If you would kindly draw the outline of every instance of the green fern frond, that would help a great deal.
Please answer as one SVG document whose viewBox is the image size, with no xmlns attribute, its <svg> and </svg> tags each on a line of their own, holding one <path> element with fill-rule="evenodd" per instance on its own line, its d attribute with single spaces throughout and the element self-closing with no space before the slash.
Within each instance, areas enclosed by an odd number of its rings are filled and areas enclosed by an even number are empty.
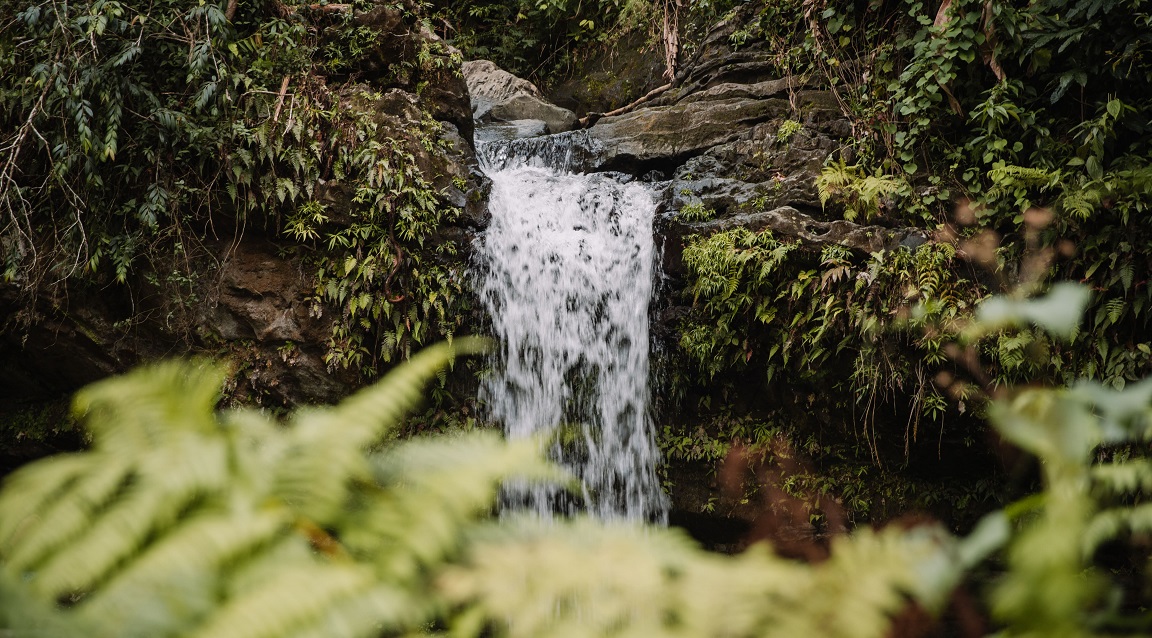
<svg viewBox="0 0 1152 638">
<path fill-rule="evenodd" d="M 226 375 L 223 367 L 203 361 L 169 361 L 152 365 L 122 376 L 110 378 L 86 387 L 76 394 L 73 404 L 73 412 L 77 419 L 82 419 L 93 436 L 95 447 L 112 451 L 120 449 L 133 450 L 145 445 L 157 445 L 179 432 L 214 433 L 217 427 L 214 413 Z"/>
<path fill-rule="evenodd" d="M 141 635 L 167 635 L 191 624 L 194 619 L 211 611 L 216 603 L 220 574 L 231 561 L 253 554 L 289 529 L 285 511 L 269 511 L 204 514 L 191 519 L 150 547 L 134 562 L 82 602 L 78 610 L 81 615 L 114 626 L 139 628 Z M 158 591 L 165 591 L 163 612 L 138 604 Z"/>
<path fill-rule="evenodd" d="M 479 348 L 475 340 L 457 340 L 454 348 L 433 348 L 338 408 L 302 412 L 285 428 L 253 410 L 214 414 L 219 370 L 209 365 L 166 363 L 92 386 L 78 396 L 76 407 L 97 434 L 91 451 L 35 463 L 12 476 L 0 496 L 0 577 L 48 604 L 69 595 L 76 603 L 60 616 L 92 636 L 365 636 L 417 627 L 435 611 L 431 598 L 411 596 L 427 586 L 422 577 L 458 545 L 475 516 L 489 511 L 501 479 L 524 468 L 541 476 L 549 474 L 534 442 L 507 446 L 491 436 L 455 443 L 415 445 L 391 457 L 394 467 L 376 472 L 389 482 L 377 484 L 365 451 L 419 399 L 421 386 L 456 352 Z M 373 516 L 346 514 L 354 503 L 393 510 L 375 517 L 393 522 L 384 534 L 355 546 L 344 543 L 373 536 L 362 528 Z M 413 553 L 406 581 L 381 567 L 400 564 L 403 553 Z M 0 617 L 9 618 L 6 604 L 0 601 Z M 355 552 L 368 544 L 380 552 Z"/>
<path fill-rule="evenodd" d="M 1152 461 L 1145 459 L 1139 459 L 1118 463 L 1114 463 L 1092 467 L 1091 476 L 1096 487 L 1110 494 L 1125 494 L 1140 491 L 1152 491 Z"/>
<path fill-rule="evenodd" d="M 822 207 L 833 199 L 842 199 L 845 206 L 845 219 L 853 220 L 862 213 L 869 220 L 878 214 L 883 199 L 899 193 L 903 185 L 902 181 L 894 176 L 881 174 L 867 175 L 857 166 L 849 166 L 842 159 L 823 168 L 815 183 Z"/>
<path fill-rule="evenodd" d="M 1028 187 L 1045 189 L 1056 185 L 1062 177 L 1058 171 L 1049 171 L 1041 168 L 1012 165 L 1002 165 L 988 171 L 988 177 L 994 188 Z"/>
<path fill-rule="evenodd" d="M 6 479 L 5 485 L 7 489 L 0 493 L 0 511 L 6 514 L 0 518 L 0 548 L 8 546 L 30 525 L 35 525 L 40 515 L 46 514 L 49 504 L 59 504 L 60 497 L 71 485 L 101 460 L 89 454 L 72 454 L 59 456 L 20 468 Z M 91 500 L 102 500 L 98 489 Z M 114 476 L 110 482 L 114 486 L 119 483 L 119 478 Z M 124 464 L 119 472 L 126 472 L 128 467 Z"/>
<path fill-rule="evenodd" d="M 17 581 L 10 579 L 7 574 L 0 573 L 0 632 L 14 636 L 43 636 L 55 638 L 91 638 L 97 634 L 94 627 L 57 609 L 52 603 L 35 596 Z"/>
<path fill-rule="evenodd" d="M 836 542 L 830 560 L 814 567 L 777 557 L 765 546 L 754 547 L 737 557 L 726 557 L 698 550 L 679 532 L 581 522 L 563 525 L 520 520 L 516 525 L 495 530 L 470 552 L 468 566 L 447 571 L 440 584 L 447 597 L 469 608 L 456 628 L 463 635 L 502 635 L 517 638 L 546 635 L 579 636 L 691 637 L 700 636 L 826 636 L 852 638 L 879 637 L 888 634 L 891 616 L 906 604 L 908 594 L 931 605 L 940 601 L 940 576 L 947 592 L 953 577 L 946 568 L 931 576 L 917 571 L 915 565 L 936 560 L 946 566 L 945 552 L 952 547 L 946 533 L 861 532 Z"/>
<path fill-rule="evenodd" d="M 79 465 L 70 458 L 58 463 L 53 459 L 44 460 L 38 469 L 35 465 L 27 470 L 32 477 L 51 475 L 55 470 L 76 480 L 64 494 L 50 494 L 50 501 L 45 494 L 22 494 L 14 489 L 24 482 L 22 475 L 14 477 L 12 488 L 7 489 L 2 504 L 8 509 L 0 510 L 0 520 L 19 531 L 8 537 L 0 548 L 0 558 L 4 559 L 5 569 L 14 574 L 21 574 L 35 566 L 49 554 L 89 529 L 98 513 L 109 503 L 122 488 L 131 470 L 129 458 L 107 458 L 104 454 L 87 456 L 93 462 L 86 465 L 87 475 L 72 475 Z M 52 482 L 61 483 L 60 476 L 53 476 Z"/>
<path fill-rule="evenodd" d="M 1085 555 L 1088 556 L 1105 542 L 1115 539 L 1126 533 L 1146 534 L 1152 531 L 1152 503 L 1147 503 L 1129 507 L 1120 507 L 1108 509 L 1097 513 L 1085 527 L 1081 540 Z"/>
<path fill-rule="evenodd" d="M 518 480 L 559 482 L 567 478 L 559 469 L 543 460 L 542 442 L 534 439 L 506 442 L 493 433 L 477 433 L 469 435 L 438 439 L 417 439 L 403 444 L 374 460 L 375 482 L 384 489 L 370 495 L 362 507 L 357 509 L 342 535 L 347 547 L 366 559 L 375 561 L 381 573 L 400 580 L 410 579 L 422 569 L 443 559 L 457 549 L 466 524 L 489 512 L 503 481 L 514 477 Z"/>
<path fill-rule="evenodd" d="M 369 611 L 377 607 L 391 612 L 402 605 L 399 594 L 379 588 L 371 570 L 351 565 L 329 565 L 317 564 L 286 566 L 277 572 L 277 578 L 267 580 L 258 587 L 231 600 L 194 632 L 190 634 L 191 638 L 270 638 L 291 635 L 296 628 L 318 622 L 340 601 L 365 597 L 376 598 L 376 604 L 368 607 Z M 381 622 L 379 616 L 369 615 L 365 618 L 350 619 L 354 625 L 362 630 L 351 635 L 367 635 L 375 623 Z"/>
<path fill-rule="evenodd" d="M 459 338 L 450 344 L 440 344 L 425 349 L 373 386 L 360 391 L 334 408 L 304 410 L 297 414 L 289 434 L 287 447 L 276 467 L 276 490 L 279 496 L 307 517 L 322 524 L 331 522 L 346 501 L 349 478 L 368 479 L 368 469 L 362 452 L 398 426 L 402 417 L 422 401 L 424 387 L 453 356 L 484 351 L 485 340 L 474 338 Z"/>
</svg>

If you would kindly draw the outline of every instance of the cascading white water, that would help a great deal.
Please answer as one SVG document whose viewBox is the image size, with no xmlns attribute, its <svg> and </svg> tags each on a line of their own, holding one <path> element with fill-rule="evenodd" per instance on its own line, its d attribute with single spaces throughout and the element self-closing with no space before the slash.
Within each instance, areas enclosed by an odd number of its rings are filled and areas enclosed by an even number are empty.
<svg viewBox="0 0 1152 638">
<path fill-rule="evenodd" d="M 511 438 L 559 429 L 551 454 L 581 480 L 581 494 L 575 499 L 552 487 L 507 486 L 507 501 L 545 515 L 583 510 L 601 518 L 664 521 L 667 506 L 655 471 L 658 455 L 648 411 L 649 303 L 653 287 L 654 245 L 652 230 L 655 202 L 647 185 L 608 174 L 572 174 L 565 171 L 570 160 L 564 136 L 552 136 L 537 143 L 531 156 L 518 154 L 508 143 L 490 142 L 480 147 L 481 162 L 493 183 L 489 206 L 493 218 L 478 251 L 484 267 L 482 297 L 491 315 L 500 350 L 493 373 L 481 386 L 481 398 Z"/>
</svg>

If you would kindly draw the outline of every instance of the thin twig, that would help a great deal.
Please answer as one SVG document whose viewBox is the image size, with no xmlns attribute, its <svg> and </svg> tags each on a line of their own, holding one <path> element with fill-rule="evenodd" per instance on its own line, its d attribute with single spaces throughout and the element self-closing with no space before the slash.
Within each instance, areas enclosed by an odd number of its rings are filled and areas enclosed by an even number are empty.
<svg viewBox="0 0 1152 638">
<path fill-rule="evenodd" d="M 277 122 L 282 109 L 289 84 L 290 76 L 285 76 L 283 79 L 279 90 L 277 103 L 273 115 L 273 121 Z"/>
</svg>

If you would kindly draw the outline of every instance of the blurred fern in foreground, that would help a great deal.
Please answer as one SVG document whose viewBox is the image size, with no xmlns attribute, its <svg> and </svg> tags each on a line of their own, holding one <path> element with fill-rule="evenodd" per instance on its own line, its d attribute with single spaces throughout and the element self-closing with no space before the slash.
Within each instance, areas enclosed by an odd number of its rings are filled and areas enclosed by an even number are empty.
<svg viewBox="0 0 1152 638">
<path fill-rule="evenodd" d="M 765 546 L 735 558 L 707 554 L 674 530 L 611 527 L 592 521 L 480 521 L 492 509 L 501 480 L 513 474 L 542 481 L 562 478 L 540 458 L 536 441 L 510 442 L 486 435 L 406 441 L 369 454 L 420 396 L 420 389 L 451 353 L 444 345 L 424 352 L 377 384 L 334 408 L 301 410 L 284 426 L 252 411 L 214 412 L 223 373 L 211 364 L 170 362 L 93 385 L 76 396 L 75 409 L 93 435 L 92 450 L 37 462 L 12 475 L 0 496 L 0 625 L 17 635 L 258 637 L 382 635 L 450 627 L 459 635 L 686 636 L 788 635 L 881 636 L 909 595 L 933 608 L 954 584 L 957 542 L 939 530 L 864 532 L 838 541 L 831 560 L 815 568 L 777 557 Z M 921 565 L 934 562 L 949 567 L 927 577 Z"/>
<path fill-rule="evenodd" d="M 1143 498 L 1152 487 L 1152 466 L 1141 452 L 1152 433 L 1152 381 L 1116 393 L 1097 384 L 1007 392 L 989 411 L 1002 437 L 1039 458 L 1045 491 L 990 516 L 966 539 L 956 539 L 936 525 L 861 531 L 834 539 L 828 560 L 812 565 L 786 560 L 760 544 L 733 558 L 703 552 L 675 530 L 620 526 L 591 520 L 487 519 L 503 479 L 562 480 L 542 458 L 536 441 L 505 442 L 488 434 L 383 443 L 452 351 L 445 345 L 421 353 L 377 384 L 333 408 L 300 410 L 284 426 L 252 411 L 214 412 L 223 372 L 210 364 L 166 363 L 94 385 L 78 394 L 74 407 L 93 435 L 92 450 L 37 462 L 11 476 L 0 495 L 0 629 L 14 636 L 355 637 L 449 630 L 454 636 L 669 636 L 816 636 L 857 638 L 889 636 L 893 619 L 911 604 L 939 613 L 958 584 L 992 553 L 1006 546 L 1006 572 L 990 590 L 989 608 L 1007 636 L 1082 636 L 1152 629 L 1152 621 L 1125 601 L 1133 594 L 1094 563 L 1103 544 L 1129 544 L 1152 532 L 1152 510 Z M 1086 296 L 1055 288 L 1046 298 L 990 304 L 972 331 L 1027 324 L 1067 331 Z M 474 349 L 475 343 L 457 339 L 458 349 Z"/>
<path fill-rule="evenodd" d="M 531 441 L 507 445 L 494 436 L 479 435 L 396 445 L 373 457 L 366 454 L 420 398 L 422 385 L 449 359 L 449 347 L 429 348 L 379 383 L 334 408 L 301 410 L 283 427 L 255 411 L 214 412 L 224 372 L 213 364 L 169 362 L 93 385 L 76 396 L 75 409 L 93 435 L 92 450 L 37 462 L 12 475 L 0 497 L 0 626 L 29 634 L 104 636 L 362 636 L 417 626 L 436 616 L 428 573 L 455 551 L 469 522 L 488 512 L 504 476 L 553 477 L 556 473 L 540 460 Z M 458 349 L 475 349 L 475 344 L 457 339 Z"/>
</svg>

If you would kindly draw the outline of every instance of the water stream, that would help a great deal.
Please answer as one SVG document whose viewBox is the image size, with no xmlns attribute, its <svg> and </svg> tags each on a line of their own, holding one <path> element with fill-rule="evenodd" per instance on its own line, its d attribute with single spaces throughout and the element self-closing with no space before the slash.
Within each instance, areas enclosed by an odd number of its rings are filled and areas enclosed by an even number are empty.
<svg viewBox="0 0 1152 638">
<path fill-rule="evenodd" d="M 478 150 L 483 168 L 494 184 L 490 195 L 491 224 L 481 239 L 482 295 L 500 345 L 492 375 L 483 381 L 479 396 L 510 437 L 531 436 L 544 431 L 557 433 L 550 453 L 580 479 L 579 494 L 542 486 L 509 485 L 505 501 L 511 508 L 526 508 L 543 516 L 584 511 L 600 518 L 663 521 L 667 507 L 655 470 L 658 454 L 649 412 L 649 304 L 653 287 L 655 252 L 652 225 L 656 205 L 649 186 L 614 173 L 574 174 L 569 171 L 572 146 L 564 135 L 537 139 L 532 146 L 503 142 L 483 142 Z"/>
</svg>

